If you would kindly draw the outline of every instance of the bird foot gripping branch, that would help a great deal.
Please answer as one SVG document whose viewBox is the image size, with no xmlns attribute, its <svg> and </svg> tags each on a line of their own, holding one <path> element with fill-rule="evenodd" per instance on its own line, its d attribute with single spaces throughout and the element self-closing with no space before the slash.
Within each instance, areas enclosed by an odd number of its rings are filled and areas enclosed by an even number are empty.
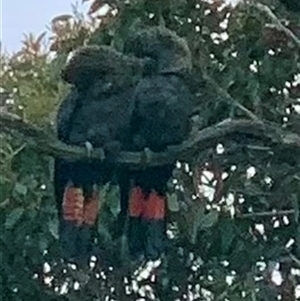
<svg viewBox="0 0 300 301">
<path fill-rule="evenodd" d="M 91 155 L 92 151 L 93 151 L 93 147 L 92 143 L 91 143 L 88 141 L 87 141 L 84 143 L 87 151 L 87 155 L 90 159 Z"/>
</svg>

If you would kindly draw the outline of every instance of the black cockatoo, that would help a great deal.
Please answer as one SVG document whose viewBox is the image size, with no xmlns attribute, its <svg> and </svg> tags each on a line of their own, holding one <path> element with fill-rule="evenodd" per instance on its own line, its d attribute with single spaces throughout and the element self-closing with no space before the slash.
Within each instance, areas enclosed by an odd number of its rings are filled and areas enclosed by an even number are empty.
<svg viewBox="0 0 300 301">
<path fill-rule="evenodd" d="M 91 249 L 91 230 L 95 224 L 98 214 L 99 205 L 97 185 L 111 180 L 114 172 L 114 166 L 111 159 L 119 152 L 130 137 L 130 122 L 133 109 L 133 90 L 144 72 L 143 70 L 149 60 L 124 55 L 107 46 L 87 46 L 77 50 L 62 72 L 63 79 L 72 85 L 71 91 L 60 105 L 57 116 L 57 131 L 58 139 L 70 145 L 90 145 L 103 148 L 107 158 L 103 161 L 71 161 L 63 159 L 56 159 L 54 179 L 57 205 L 60 221 L 60 238 L 64 257 L 68 259 L 74 258 L 84 260 L 89 256 Z"/>
<path fill-rule="evenodd" d="M 187 138 L 190 130 L 189 118 L 192 111 L 192 96 L 186 79 L 192 68 L 191 54 L 186 41 L 168 29 L 160 27 L 154 27 L 147 29 L 139 30 L 129 36 L 124 46 L 124 53 L 133 55 L 141 59 L 149 58 L 152 63 L 136 87 L 133 94 L 134 108 L 130 125 L 131 144 L 127 148 L 134 151 L 141 151 L 146 148 L 154 152 L 164 151 L 170 145 L 180 144 Z M 166 202 L 167 182 L 172 177 L 173 165 L 164 165 L 157 167 L 147 167 L 142 170 L 129 172 L 133 185 L 128 198 L 123 197 L 123 216 L 128 211 L 129 219 L 129 229 L 128 238 L 130 253 L 135 258 L 144 257 L 148 260 L 157 260 L 164 250 L 165 241 L 166 213 Z"/>
</svg>

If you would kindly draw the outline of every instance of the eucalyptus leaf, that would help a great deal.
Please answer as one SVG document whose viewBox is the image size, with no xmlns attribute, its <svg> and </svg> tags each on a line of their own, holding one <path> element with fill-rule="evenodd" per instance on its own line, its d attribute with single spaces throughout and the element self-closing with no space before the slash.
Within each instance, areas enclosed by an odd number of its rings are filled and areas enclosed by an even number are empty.
<svg viewBox="0 0 300 301">
<path fill-rule="evenodd" d="M 179 207 L 178 197 L 177 197 L 176 193 L 171 193 L 173 194 L 168 194 L 167 198 L 167 202 L 168 208 L 171 212 L 178 212 L 180 208 Z"/>
<path fill-rule="evenodd" d="M 15 185 L 14 189 L 17 194 L 24 196 L 27 194 L 28 188 L 26 186 L 22 184 L 17 182 Z"/>
<path fill-rule="evenodd" d="M 12 229 L 21 218 L 24 212 L 24 209 L 22 208 L 16 208 L 11 211 L 6 218 L 5 223 L 5 228 L 8 229 Z"/>
<path fill-rule="evenodd" d="M 202 216 L 200 220 L 199 221 L 199 229 L 197 230 L 202 230 L 207 229 L 212 227 L 218 222 L 218 218 L 219 216 L 218 211 L 214 210 L 213 210 L 208 213 Z"/>
</svg>

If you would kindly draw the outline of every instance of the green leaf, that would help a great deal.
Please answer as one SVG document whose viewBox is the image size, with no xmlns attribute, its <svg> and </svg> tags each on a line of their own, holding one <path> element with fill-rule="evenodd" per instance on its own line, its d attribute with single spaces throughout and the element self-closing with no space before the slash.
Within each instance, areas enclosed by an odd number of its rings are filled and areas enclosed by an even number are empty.
<svg viewBox="0 0 300 301">
<path fill-rule="evenodd" d="M 294 217 L 296 223 L 299 223 L 299 202 L 296 194 L 294 194 L 296 193 L 292 194 L 292 197 L 291 195 L 293 209 L 295 210 Z"/>
<path fill-rule="evenodd" d="M 105 204 L 109 207 L 110 212 L 112 213 L 114 217 L 117 217 L 120 211 L 119 196 L 119 189 L 115 186 L 109 185 L 105 187 L 105 191 L 103 191 L 102 198 L 99 199 L 104 200 L 105 200 Z"/>
<path fill-rule="evenodd" d="M 46 250 L 47 250 L 49 244 L 47 239 L 44 237 L 40 237 L 38 243 L 40 252 L 42 253 L 43 252 Z"/>
<path fill-rule="evenodd" d="M 204 215 L 204 209 L 205 211 L 204 204 L 199 202 L 194 202 L 189 208 L 189 215 L 187 220 L 186 221 L 188 226 L 189 238 L 191 243 L 195 245 L 198 233 L 198 232 L 201 222 L 202 219 Z"/>
<path fill-rule="evenodd" d="M 201 230 L 210 228 L 215 225 L 218 221 L 218 212 L 215 210 L 213 210 L 209 212 L 209 213 L 202 216 L 199 223 L 199 227 L 198 230 Z"/>
<path fill-rule="evenodd" d="M 54 219 L 50 219 L 48 223 L 49 231 L 52 235 L 53 237 L 57 239 L 59 238 L 58 231 L 58 221 Z"/>
<path fill-rule="evenodd" d="M 177 196 L 174 192 L 173 194 L 169 194 L 167 198 L 167 203 L 169 211 L 174 212 L 179 212 L 180 208 L 179 210 L 179 205 Z"/>
<path fill-rule="evenodd" d="M 5 223 L 5 228 L 8 229 L 12 229 L 17 222 L 19 221 L 22 216 L 24 212 L 24 209 L 22 208 L 17 208 L 10 212 L 10 213 L 7 217 Z"/>
<path fill-rule="evenodd" d="M 22 184 L 17 182 L 15 185 L 14 189 L 17 194 L 25 196 L 26 195 L 28 190 L 26 186 Z"/>
<path fill-rule="evenodd" d="M 235 238 L 236 233 L 235 232 L 235 227 L 233 222 L 231 221 L 224 221 L 220 230 L 221 230 L 222 236 L 221 234 L 222 246 L 222 251 L 223 253 L 227 253 L 229 250 L 229 249 Z"/>
</svg>

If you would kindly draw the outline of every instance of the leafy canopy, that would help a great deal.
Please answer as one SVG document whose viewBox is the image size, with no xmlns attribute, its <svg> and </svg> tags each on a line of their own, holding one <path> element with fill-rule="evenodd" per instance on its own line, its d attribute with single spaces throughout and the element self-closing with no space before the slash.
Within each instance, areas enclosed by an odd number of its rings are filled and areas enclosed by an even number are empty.
<svg viewBox="0 0 300 301">
<path fill-rule="evenodd" d="M 300 177 L 299 146 L 287 148 L 283 145 L 273 145 L 262 139 L 241 135 L 215 141 L 215 146 L 195 154 L 189 163 L 178 163 L 170 193 L 169 206 L 171 211 L 170 240 L 167 256 L 158 271 L 155 283 L 139 282 L 139 291 L 134 289 L 136 285 L 125 284 L 122 277 L 127 271 L 123 266 L 115 265 L 120 259 L 119 243 L 111 237 L 118 210 L 118 192 L 116 187 L 105 187 L 102 192 L 105 204 L 99 223 L 99 242 L 101 249 L 101 259 L 90 271 L 79 271 L 60 264 L 57 237 L 57 221 L 52 183 L 52 159 L 26 146 L 26 140 L 15 131 L 7 134 L 4 130 L 1 134 L 0 217 L 1 294 L 4 300 L 134 300 L 144 295 L 145 300 L 152 300 L 150 286 L 157 300 L 259 300 L 263 301 L 276 300 L 279 294 L 284 301 L 294 300 L 300 273 L 300 232 L 299 219 Z M 91 4 L 88 13 L 58 16 L 51 21 L 51 40 L 43 47 L 45 36 L 26 35 L 21 51 L 13 55 L 1 54 L 1 109 L 17 114 L 48 131 L 53 133 L 55 112 L 60 101 L 70 88 L 60 80 L 60 71 L 72 50 L 87 43 L 111 44 L 120 51 L 129 31 L 147 25 L 165 25 L 187 39 L 193 55 L 195 90 L 199 113 L 194 120 L 196 125 L 201 128 L 213 125 L 227 118 L 253 118 L 295 135 L 300 135 L 300 62 L 299 58 L 300 14 L 286 9 L 277 1 L 267 0 L 262 2 L 267 6 L 259 6 L 257 1 L 233 7 L 224 5 L 223 1 L 178 0 L 87 1 Z M 274 272 L 281 275 L 274 279 Z M 125 295 L 125 286 L 129 293 Z"/>
</svg>

